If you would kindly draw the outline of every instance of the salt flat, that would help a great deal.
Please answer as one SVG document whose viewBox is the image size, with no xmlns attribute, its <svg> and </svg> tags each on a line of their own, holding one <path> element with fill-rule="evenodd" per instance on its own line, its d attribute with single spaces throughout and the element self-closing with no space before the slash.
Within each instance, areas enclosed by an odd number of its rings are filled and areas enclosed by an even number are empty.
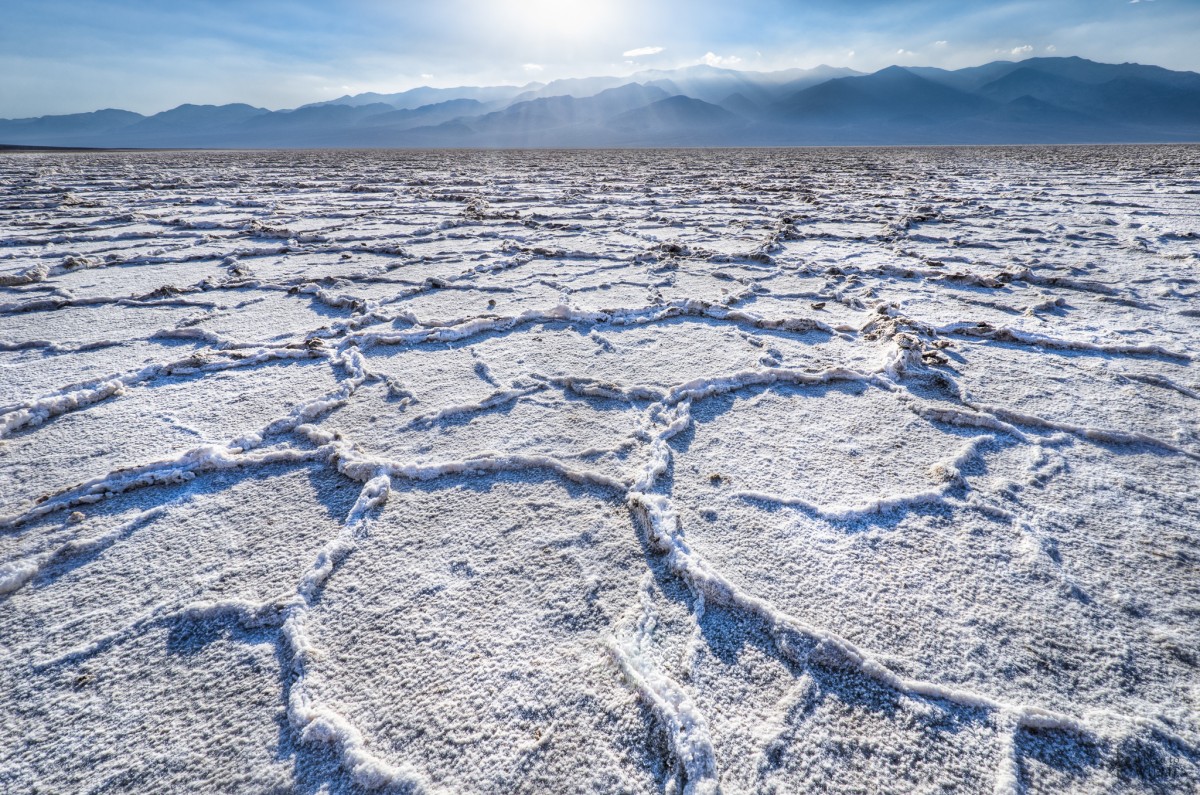
<svg viewBox="0 0 1200 795">
<path fill-rule="evenodd" d="M 1200 147 L 544 152 L 100 153 L 0 155 L 0 786 L 4 791 L 823 792 L 1192 792 L 1200 783 Z"/>
</svg>

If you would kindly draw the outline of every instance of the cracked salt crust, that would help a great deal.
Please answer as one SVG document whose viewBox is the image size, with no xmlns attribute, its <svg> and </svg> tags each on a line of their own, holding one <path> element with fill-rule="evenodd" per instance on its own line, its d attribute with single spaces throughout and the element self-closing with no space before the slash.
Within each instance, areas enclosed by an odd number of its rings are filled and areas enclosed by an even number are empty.
<svg viewBox="0 0 1200 795">
<path fill-rule="evenodd" d="M 19 154 L 0 157 L 0 629 L 1 789 L 16 790 L 578 791 L 1179 792 L 1200 788 L 1200 614 L 1196 578 L 1200 444 L 1198 150 L 1193 147 L 693 152 Z"/>
</svg>

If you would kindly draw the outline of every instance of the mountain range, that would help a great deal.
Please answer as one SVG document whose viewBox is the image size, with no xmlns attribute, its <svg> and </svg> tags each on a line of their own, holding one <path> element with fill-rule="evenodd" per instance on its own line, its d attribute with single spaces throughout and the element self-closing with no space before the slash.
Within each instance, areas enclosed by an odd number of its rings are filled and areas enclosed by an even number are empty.
<svg viewBox="0 0 1200 795">
<path fill-rule="evenodd" d="M 870 74 L 832 66 L 756 73 L 701 65 L 666 71 L 648 70 L 625 77 L 576 78 L 516 86 L 441 88 L 421 87 L 394 94 L 366 93 L 275 111 L 243 104 L 181 106 L 149 116 L 117 109 L 24 119 L 0 119 L 0 145 L 120 148 L 533 147 L 738 146 L 1079 143 L 1200 141 L 1200 74 L 1137 64 L 1103 64 L 1073 56 L 995 62 L 957 70 L 892 66 Z"/>
</svg>

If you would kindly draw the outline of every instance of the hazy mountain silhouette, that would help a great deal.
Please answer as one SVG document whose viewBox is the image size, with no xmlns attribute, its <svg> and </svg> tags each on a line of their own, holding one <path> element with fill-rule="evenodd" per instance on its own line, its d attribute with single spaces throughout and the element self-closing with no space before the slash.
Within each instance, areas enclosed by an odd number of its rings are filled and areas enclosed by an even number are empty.
<svg viewBox="0 0 1200 795">
<path fill-rule="evenodd" d="M 185 104 L 149 117 L 141 118 L 128 126 L 99 136 L 100 143 L 95 145 L 112 145 L 111 140 L 120 140 L 119 146 L 136 147 L 183 147 L 194 146 L 198 136 L 198 131 L 202 131 L 202 137 L 213 140 L 231 136 L 249 119 L 260 116 L 271 115 L 270 111 L 245 104 L 237 103 L 218 106 Z"/>
<path fill-rule="evenodd" d="M 670 71 L 653 70 L 636 73 L 629 80 L 659 87 L 673 95 L 683 95 L 717 104 L 732 94 L 739 93 L 752 103 L 766 105 L 791 92 L 834 78 L 860 74 L 850 69 L 821 66 L 811 69 L 792 69 L 767 73 L 734 70 L 703 65 L 698 65 Z"/>
<path fill-rule="evenodd" d="M 365 93 L 278 111 L 244 105 L 184 105 L 150 116 L 118 110 L 0 121 L 1 144 L 90 147 L 490 147 L 756 145 L 1154 142 L 1200 140 L 1200 74 L 1137 64 L 1103 64 L 1075 57 L 996 62 L 958 70 L 892 66 L 868 75 L 837 67 L 754 72 L 700 65 L 674 70 L 646 70 L 627 77 L 574 78 L 516 86 L 440 88 L 421 87 L 393 94 Z"/>
<path fill-rule="evenodd" d="M 126 128 L 146 117 L 126 110 L 106 109 L 95 112 L 11 120 L 0 120 L 0 140 L 39 143 L 50 143 L 63 138 L 76 138 L 102 135 Z"/>
<path fill-rule="evenodd" d="M 541 83 L 531 83 L 524 86 L 468 87 L 444 88 L 420 87 L 393 94 L 382 94 L 371 92 L 354 95 L 346 95 L 334 100 L 312 103 L 303 107 L 326 105 L 347 105 L 354 106 L 381 103 L 387 104 L 398 110 L 411 109 L 458 99 L 471 99 L 482 103 L 511 101 L 520 94 L 542 87 Z"/>
<path fill-rule="evenodd" d="M 662 89 L 633 83 L 608 89 L 589 97 L 556 96 L 539 98 L 515 103 L 505 109 L 473 117 L 462 117 L 435 127 L 416 128 L 410 134 L 419 145 L 432 145 L 440 140 L 452 145 L 469 145 L 474 142 L 482 142 L 489 146 L 521 147 L 602 145 L 610 137 L 605 128 L 607 122 L 631 110 L 648 106 L 668 96 Z"/>
<path fill-rule="evenodd" d="M 616 115 L 606 126 L 626 137 L 630 143 L 638 144 L 637 136 L 646 136 L 645 145 L 683 146 L 711 141 L 714 135 L 734 136 L 749 123 L 746 119 L 716 105 L 682 95 L 677 95 Z"/>
<path fill-rule="evenodd" d="M 1190 88 L 1180 81 L 1162 82 L 1133 74 L 1124 75 L 1098 84 L 1085 82 L 1032 68 L 1022 68 L 980 87 L 979 94 L 1006 101 L 1029 97 L 1051 105 L 1103 119 L 1127 120 L 1161 124 L 1186 124 L 1200 121 L 1200 87 Z"/>
<path fill-rule="evenodd" d="M 892 66 L 870 75 L 832 79 L 794 93 L 771 109 L 774 117 L 802 123 L 845 126 L 866 123 L 892 122 L 909 123 L 915 121 L 932 122 L 950 120 L 978 114 L 992 109 L 992 101 L 919 76 L 901 67 Z"/>
</svg>

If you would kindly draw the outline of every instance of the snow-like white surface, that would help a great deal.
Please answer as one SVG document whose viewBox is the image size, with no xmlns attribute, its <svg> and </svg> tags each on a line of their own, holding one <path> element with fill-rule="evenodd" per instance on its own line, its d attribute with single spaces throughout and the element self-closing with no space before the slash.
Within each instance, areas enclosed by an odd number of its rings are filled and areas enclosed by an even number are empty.
<svg viewBox="0 0 1200 795">
<path fill-rule="evenodd" d="M 1194 792 L 1200 781 L 1200 149 L 1185 147 L 1040 149 L 512 153 L 21 154 L 0 156 L 0 786 L 2 791 L 592 792 Z"/>
</svg>

